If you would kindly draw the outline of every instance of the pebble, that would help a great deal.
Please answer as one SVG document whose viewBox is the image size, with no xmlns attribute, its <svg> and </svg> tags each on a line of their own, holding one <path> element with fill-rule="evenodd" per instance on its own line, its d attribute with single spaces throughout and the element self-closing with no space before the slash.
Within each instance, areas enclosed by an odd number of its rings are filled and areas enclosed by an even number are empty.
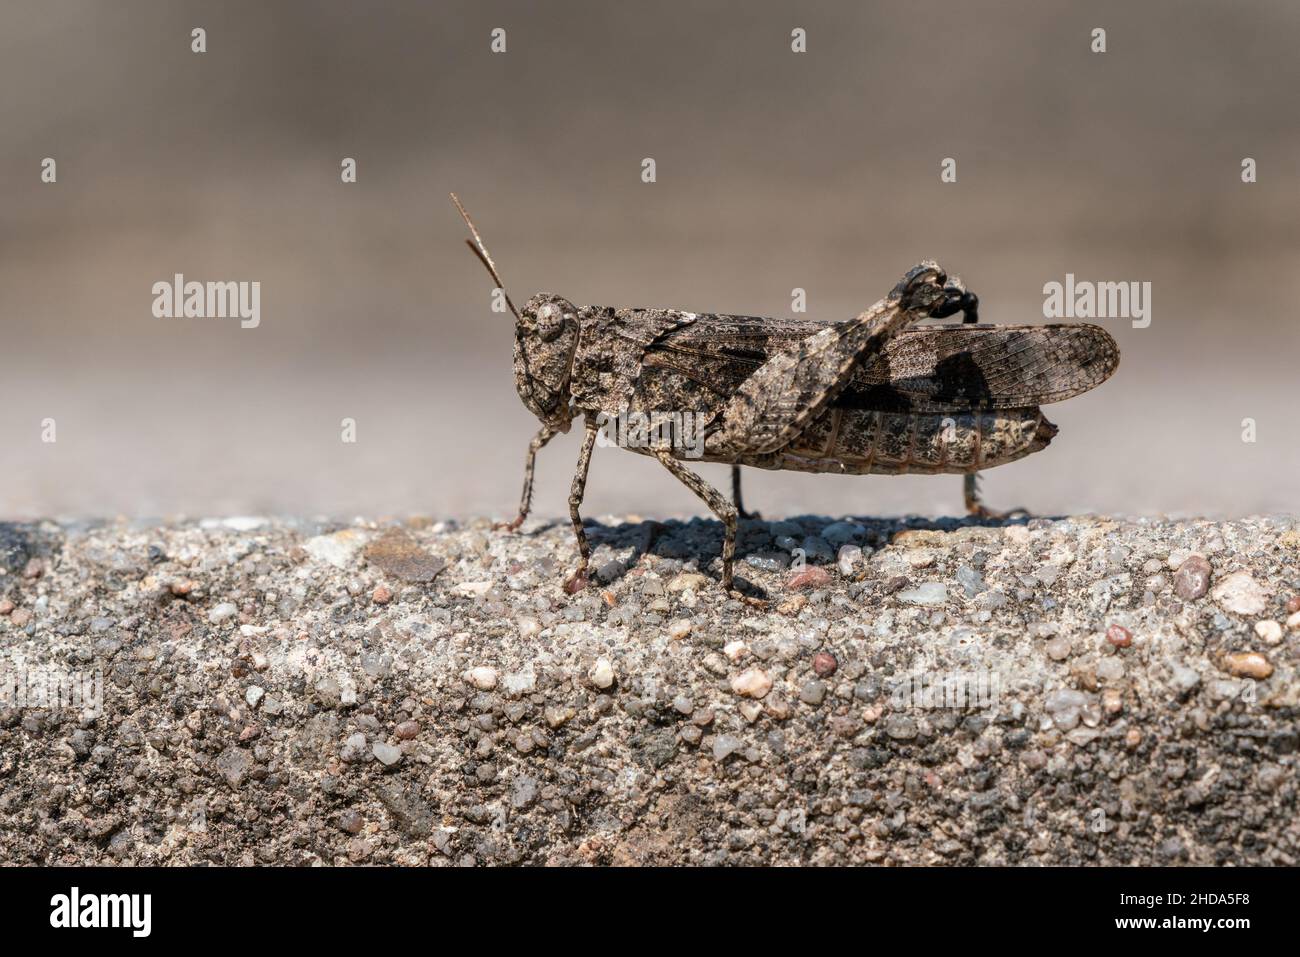
<svg viewBox="0 0 1300 957">
<path fill-rule="evenodd" d="M 554 730 L 561 727 L 574 717 L 576 713 L 575 709 L 570 707 L 548 706 L 543 710 L 543 717 L 549 727 Z"/>
<path fill-rule="evenodd" d="M 829 585 L 831 577 L 825 569 L 819 566 L 808 565 L 801 570 L 794 572 L 788 579 L 785 586 L 787 590 L 818 588 Z"/>
<path fill-rule="evenodd" d="M 374 757 L 386 766 L 393 766 L 401 759 L 402 755 L 400 749 L 385 742 L 376 741 L 372 750 Z"/>
<path fill-rule="evenodd" d="M 1207 592 L 1212 572 L 1210 563 L 1203 555 L 1193 554 L 1184 559 L 1176 566 L 1172 566 L 1173 556 L 1171 556 L 1171 567 L 1175 567 L 1174 584 L 1175 593 L 1182 599 L 1188 601 L 1200 598 Z"/>
<path fill-rule="evenodd" d="M 727 658 L 734 663 L 737 662 L 749 652 L 749 647 L 743 640 L 734 640 L 724 645 L 723 652 Z"/>
<path fill-rule="evenodd" d="M 1181 663 L 1173 663 L 1172 668 L 1172 683 L 1179 692 L 1186 693 L 1196 688 L 1201 682 L 1200 675 L 1194 670 Z"/>
<path fill-rule="evenodd" d="M 1068 658 L 1071 652 L 1071 645 L 1068 639 L 1062 636 L 1058 636 L 1048 641 L 1045 647 L 1047 653 L 1050 658 L 1057 661 L 1062 661 Z"/>
<path fill-rule="evenodd" d="M 916 737 L 918 730 L 917 721 L 908 715 L 892 714 L 886 719 L 884 727 L 887 735 L 892 738 L 899 740 L 909 740 Z"/>
<path fill-rule="evenodd" d="M 340 759 L 350 763 L 358 761 L 365 755 L 367 741 L 364 734 L 357 732 L 349 736 L 345 741 L 340 751 Z"/>
<path fill-rule="evenodd" d="M 801 701 L 812 706 L 820 706 L 826 697 L 827 689 L 825 682 L 818 680 L 809 680 L 802 685 L 799 695 Z"/>
<path fill-rule="evenodd" d="M 372 591 L 372 602 L 378 605 L 386 605 L 393 599 L 393 591 L 384 585 L 379 585 Z"/>
<path fill-rule="evenodd" d="M 536 618 L 529 616 L 520 616 L 516 618 L 516 625 L 519 636 L 525 640 L 535 638 L 540 634 L 541 626 L 539 622 Z"/>
<path fill-rule="evenodd" d="M 1088 698 L 1083 692 L 1067 688 L 1054 691 L 1048 694 L 1044 700 L 1044 707 L 1057 727 L 1064 731 L 1070 731 L 1078 725 L 1081 711 L 1088 703 Z"/>
<path fill-rule="evenodd" d="M 496 688 L 498 683 L 498 673 L 496 669 L 488 666 L 478 666 L 467 672 L 466 677 L 469 683 L 480 690 L 490 691 Z"/>
<path fill-rule="evenodd" d="M 968 597 L 973 597 L 988 589 L 980 573 L 975 569 L 967 565 L 962 565 L 957 569 L 956 578 Z"/>
<path fill-rule="evenodd" d="M 1121 648 L 1129 647 L 1132 643 L 1132 635 L 1130 631 L 1122 625 L 1112 624 L 1107 630 L 1106 635 L 1107 641 L 1116 647 Z"/>
<path fill-rule="evenodd" d="M 615 682 L 615 673 L 612 663 L 606 658 L 598 658 L 588 673 L 589 679 L 594 687 L 603 690 L 610 688 Z"/>
<path fill-rule="evenodd" d="M 399 528 L 389 528 L 365 549 L 364 556 L 367 561 L 389 575 L 404 581 L 416 583 L 429 583 L 448 565 L 445 560 L 426 551 L 404 530 Z"/>
<path fill-rule="evenodd" d="M 818 653 L 813 657 L 812 666 L 814 673 L 821 678 L 825 678 L 835 673 L 838 668 L 838 662 L 835 656 L 829 652 L 822 651 Z"/>
<path fill-rule="evenodd" d="M 1117 681 L 1123 678 L 1125 671 L 1124 662 L 1117 656 L 1111 656 L 1100 659 L 1096 667 L 1096 674 L 1098 678 L 1108 681 Z"/>
<path fill-rule="evenodd" d="M 1224 578 L 1212 591 L 1212 597 L 1224 610 L 1241 615 L 1258 615 L 1264 611 L 1267 603 L 1266 594 L 1262 586 L 1248 572 L 1236 572 Z"/>
<path fill-rule="evenodd" d="M 1286 608 L 1287 613 L 1291 615 L 1300 614 L 1300 596 L 1293 596 L 1287 600 L 1285 608 Z"/>
<path fill-rule="evenodd" d="M 852 576 L 863 560 L 863 552 L 860 546 L 852 544 L 845 544 L 839 549 L 836 561 L 840 573 L 847 577 Z"/>
<path fill-rule="evenodd" d="M 905 563 L 912 569 L 919 569 L 929 567 L 935 564 L 937 557 L 933 549 L 926 548 L 916 548 L 905 551 L 902 556 Z"/>
<path fill-rule="evenodd" d="M 714 737 L 712 747 L 713 758 L 717 761 L 722 761 L 742 747 L 744 743 L 737 737 L 730 734 L 721 734 Z"/>
<path fill-rule="evenodd" d="M 1262 680 L 1268 678 L 1273 672 L 1273 666 L 1264 655 L 1256 652 L 1237 652 L 1225 654 L 1223 659 L 1228 671 L 1234 675 Z"/>
<path fill-rule="evenodd" d="M 1297 611 L 1288 616 L 1286 623 L 1286 627 L 1290 630 L 1300 630 L 1300 611 Z"/>
<path fill-rule="evenodd" d="M 829 562 L 835 560 L 835 553 L 830 544 L 824 539 L 818 536 L 808 536 L 803 540 L 802 548 L 805 554 L 805 560 L 809 562 Z"/>
<path fill-rule="evenodd" d="M 753 552 L 746 556 L 744 560 L 750 567 L 763 571 L 778 573 L 787 568 L 790 563 L 790 557 L 787 553 L 772 551 Z"/>
<path fill-rule="evenodd" d="M 253 766 L 253 759 L 246 750 L 232 746 L 225 749 L 217 758 L 215 762 L 218 770 L 233 790 L 240 788 Z"/>
<path fill-rule="evenodd" d="M 692 622 L 688 619 L 683 618 L 670 622 L 667 628 L 667 633 L 672 640 L 681 640 L 689 636 L 692 630 Z"/>
<path fill-rule="evenodd" d="M 238 613 L 238 607 L 232 603 L 226 602 L 217 605 L 211 609 L 208 615 L 208 619 L 210 623 L 217 624 L 235 617 Z"/>
<path fill-rule="evenodd" d="M 764 699 L 763 706 L 766 713 L 776 720 L 783 721 L 790 717 L 792 711 L 789 703 L 781 694 L 770 694 Z"/>
<path fill-rule="evenodd" d="M 1266 644 L 1273 645 L 1281 643 L 1283 636 L 1282 625 L 1275 620 L 1259 620 L 1254 627 L 1255 634 Z"/>
<path fill-rule="evenodd" d="M 808 596 L 801 594 L 797 594 L 789 597 L 780 602 L 776 607 L 776 613 L 790 617 L 797 616 L 802 609 L 808 604 Z"/>
<path fill-rule="evenodd" d="M 401 740 L 410 740 L 415 738 L 419 732 L 419 726 L 417 722 L 413 720 L 408 720 L 398 724 L 394 729 L 394 733 L 397 738 Z"/>
<path fill-rule="evenodd" d="M 304 551 L 315 560 L 340 568 L 345 568 L 351 565 L 365 543 L 365 535 L 357 530 L 346 529 L 335 533 L 311 538 L 303 544 Z"/>
<path fill-rule="evenodd" d="M 945 584 L 941 582 L 926 582 L 916 586 L 900 591 L 897 596 L 902 602 L 926 606 L 935 606 L 944 604 L 947 599 L 947 589 Z"/>
<path fill-rule="evenodd" d="M 761 699 L 768 694 L 773 685 L 772 679 L 761 669 L 753 668 L 742 672 L 731 680 L 731 687 L 733 692 L 744 697 L 756 699 Z"/>
<path fill-rule="evenodd" d="M 533 693 L 536 689 L 536 674 L 531 670 L 509 673 L 500 679 L 500 686 L 506 695 L 516 698 Z"/>
<path fill-rule="evenodd" d="M 684 572 L 678 574 L 667 583 L 667 591 L 674 593 L 689 590 L 699 591 L 708 584 L 709 580 L 707 576 L 694 572 Z"/>
<path fill-rule="evenodd" d="M 245 699 L 250 707 L 255 708 L 262 699 L 265 693 L 261 687 L 255 686 L 250 686 L 245 693 Z"/>
<path fill-rule="evenodd" d="M 821 537 L 830 544 L 836 546 L 841 546 L 851 543 L 860 543 L 865 539 L 866 529 L 861 525 L 854 523 L 841 521 L 825 526 L 822 530 Z"/>
</svg>

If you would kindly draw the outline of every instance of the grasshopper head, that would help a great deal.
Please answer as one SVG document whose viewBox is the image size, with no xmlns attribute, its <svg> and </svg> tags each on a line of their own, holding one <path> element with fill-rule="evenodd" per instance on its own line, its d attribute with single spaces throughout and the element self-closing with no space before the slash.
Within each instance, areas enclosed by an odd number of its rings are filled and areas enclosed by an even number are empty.
<svg viewBox="0 0 1300 957">
<path fill-rule="evenodd" d="M 535 296 L 525 304 L 516 324 L 514 366 L 517 389 L 522 401 L 543 422 L 567 431 L 572 416 L 569 410 L 569 382 L 574 356 L 578 343 L 579 321 L 576 307 L 562 297 L 543 293 Z"/>
</svg>

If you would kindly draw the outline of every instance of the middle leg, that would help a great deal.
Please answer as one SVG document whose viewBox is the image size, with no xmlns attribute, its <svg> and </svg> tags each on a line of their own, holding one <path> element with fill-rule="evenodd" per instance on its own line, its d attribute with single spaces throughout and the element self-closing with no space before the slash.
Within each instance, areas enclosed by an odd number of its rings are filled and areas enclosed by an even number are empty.
<svg viewBox="0 0 1300 957">
<path fill-rule="evenodd" d="M 749 512 L 744 508 L 741 489 L 741 470 L 739 465 L 731 465 L 732 501 L 737 511 L 739 518 L 744 520 L 761 519 L 761 515 L 756 512 Z"/>
<path fill-rule="evenodd" d="M 733 590 L 733 569 L 737 530 L 737 507 L 699 476 L 672 457 L 667 450 L 656 451 L 656 456 L 668 470 L 707 504 L 710 509 L 724 525 L 722 588 L 729 592 Z"/>
</svg>

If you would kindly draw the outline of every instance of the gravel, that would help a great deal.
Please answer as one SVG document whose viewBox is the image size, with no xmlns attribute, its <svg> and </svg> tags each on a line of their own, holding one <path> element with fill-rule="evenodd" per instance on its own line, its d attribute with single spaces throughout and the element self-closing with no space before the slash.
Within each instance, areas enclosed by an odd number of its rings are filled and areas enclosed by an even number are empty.
<svg viewBox="0 0 1300 957">
<path fill-rule="evenodd" d="M 601 575 L 576 596 L 561 587 L 575 560 L 568 521 L 529 521 L 519 533 L 496 532 L 486 520 L 331 523 L 256 519 L 0 525 L 0 830 L 9 864 L 930 864 L 1298 864 L 1297 763 L 1300 759 L 1300 527 L 1288 516 L 1222 522 L 1088 517 L 992 523 L 807 517 L 743 523 L 737 569 L 765 606 L 723 594 L 718 587 L 719 524 L 610 519 L 589 526 Z M 88 692 L 74 707 L 33 699 L 33 688 L 54 676 Z"/>
</svg>

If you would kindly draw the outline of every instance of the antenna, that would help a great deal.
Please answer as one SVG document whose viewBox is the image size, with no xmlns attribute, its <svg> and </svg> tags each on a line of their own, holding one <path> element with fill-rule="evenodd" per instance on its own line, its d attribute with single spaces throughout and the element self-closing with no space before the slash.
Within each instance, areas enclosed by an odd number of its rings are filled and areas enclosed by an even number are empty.
<svg viewBox="0 0 1300 957">
<path fill-rule="evenodd" d="M 491 256 L 481 238 L 469 215 L 453 191 L 450 196 L 473 236 L 473 242 L 466 239 L 466 243 L 484 265 L 494 280 L 504 296 L 507 304 L 517 320 L 521 318 L 519 313 L 510 298 L 501 279 Z"/>
</svg>

